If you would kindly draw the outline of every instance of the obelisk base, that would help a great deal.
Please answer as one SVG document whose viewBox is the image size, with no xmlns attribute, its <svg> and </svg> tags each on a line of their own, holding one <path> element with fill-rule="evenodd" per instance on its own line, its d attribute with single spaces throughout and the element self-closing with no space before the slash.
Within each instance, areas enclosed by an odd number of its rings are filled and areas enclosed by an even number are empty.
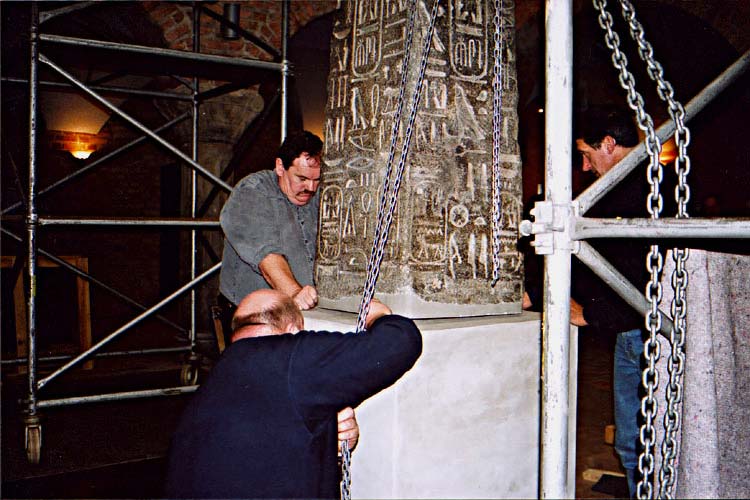
<svg viewBox="0 0 750 500">
<path fill-rule="evenodd" d="M 541 323 L 539 314 L 526 312 L 521 315 L 421 320 L 417 321 L 423 335 L 423 353 L 413 369 L 393 386 L 367 400 L 356 410 L 361 432 L 360 442 L 352 457 L 352 498 L 537 498 L 538 492 L 540 400 Z M 305 313 L 306 328 L 314 330 L 352 331 L 357 315 L 319 308 Z M 571 410 L 575 423 L 575 405 Z M 575 401 L 574 390 L 570 398 Z"/>
</svg>

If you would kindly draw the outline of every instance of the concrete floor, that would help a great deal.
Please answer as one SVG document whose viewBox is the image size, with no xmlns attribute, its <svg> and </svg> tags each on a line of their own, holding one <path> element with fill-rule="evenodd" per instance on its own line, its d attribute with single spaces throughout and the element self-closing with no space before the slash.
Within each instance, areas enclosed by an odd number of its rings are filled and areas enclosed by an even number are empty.
<svg viewBox="0 0 750 500">
<path fill-rule="evenodd" d="M 41 464 L 33 465 L 27 463 L 23 446 L 24 435 L 18 400 L 25 396 L 26 378 L 11 367 L 4 367 L 2 382 L 2 498 L 160 498 L 165 455 L 171 431 L 186 401 L 186 396 L 163 397 L 62 407 L 46 411 L 42 439 Z M 582 331 L 579 341 L 579 367 L 576 488 L 576 498 L 613 498 L 624 495 L 624 479 L 607 475 L 596 484 L 595 478 L 603 472 L 622 473 L 612 447 L 604 442 L 604 428 L 612 422 L 611 365 L 612 347 L 609 340 L 588 336 Z M 158 358 L 144 356 L 130 361 L 127 370 L 107 365 L 106 361 L 97 361 L 93 372 L 77 371 L 65 377 L 47 397 L 172 386 L 179 385 L 180 355 L 172 355 Z"/>
</svg>

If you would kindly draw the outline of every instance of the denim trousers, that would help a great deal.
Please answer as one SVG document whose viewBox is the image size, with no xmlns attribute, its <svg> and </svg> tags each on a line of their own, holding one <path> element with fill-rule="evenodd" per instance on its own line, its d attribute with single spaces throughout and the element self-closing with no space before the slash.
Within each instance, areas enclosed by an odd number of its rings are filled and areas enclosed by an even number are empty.
<svg viewBox="0 0 750 500">
<path fill-rule="evenodd" d="M 638 461 L 640 452 L 639 435 L 639 419 L 641 400 L 639 393 L 642 371 L 641 362 L 643 354 L 644 342 L 641 329 L 628 330 L 617 335 L 614 355 L 613 382 L 615 434 L 615 449 L 626 472 L 630 497 L 634 497 L 636 493 Z"/>
</svg>

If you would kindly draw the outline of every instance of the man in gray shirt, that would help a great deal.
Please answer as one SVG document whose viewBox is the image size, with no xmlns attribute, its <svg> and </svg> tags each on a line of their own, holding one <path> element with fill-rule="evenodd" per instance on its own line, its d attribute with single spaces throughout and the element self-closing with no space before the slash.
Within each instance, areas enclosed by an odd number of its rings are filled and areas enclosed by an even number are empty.
<svg viewBox="0 0 750 500">
<path fill-rule="evenodd" d="M 318 188 L 320 181 L 322 140 L 307 130 L 289 135 L 279 149 L 273 170 L 265 170 L 248 175 L 237 183 L 221 212 L 220 221 L 225 237 L 219 299 L 224 315 L 230 318 L 237 304 L 249 293 L 259 289 L 270 288 L 280 291 L 291 297 L 302 311 L 316 307 L 318 296 L 314 285 L 313 270 L 316 248 L 319 200 Z"/>
</svg>

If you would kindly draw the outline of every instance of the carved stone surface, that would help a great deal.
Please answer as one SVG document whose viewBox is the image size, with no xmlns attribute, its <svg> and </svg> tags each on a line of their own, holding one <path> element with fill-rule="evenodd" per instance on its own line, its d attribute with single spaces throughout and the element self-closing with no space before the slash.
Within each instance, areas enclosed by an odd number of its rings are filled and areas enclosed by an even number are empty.
<svg viewBox="0 0 750 500">
<path fill-rule="evenodd" d="M 511 1 L 502 2 L 502 106 L 500 130 L 501 228 L 500 281 L 492 288 L 492 219 L 493 15 L 493 1 L 449 1 L 441 4 L 430 51 L 399 197 L 376 288 L 376 295 L 386 301 L 397 312 L 415 317 L 434 317 L 521 313 L 523 262 L 516 248 L 518 223 L 521 211 L 521 166 L 517 137 L 517 85 L 514 56 L 514 7 Z M 360 0 L 344 3 L 334 23 L 326 112 L 325 143 L 316 279 L 323 307 L 356 312 L 363 289 L 389 153 L 391 132 L 400 94 L 401 71 L 408 20 L 407 1 Z M 396 168 L 411 106 L 411 98 L 419 71 L 432 2 L 418 1 L 399 140 L 393 164 Z"/>
</svg>

